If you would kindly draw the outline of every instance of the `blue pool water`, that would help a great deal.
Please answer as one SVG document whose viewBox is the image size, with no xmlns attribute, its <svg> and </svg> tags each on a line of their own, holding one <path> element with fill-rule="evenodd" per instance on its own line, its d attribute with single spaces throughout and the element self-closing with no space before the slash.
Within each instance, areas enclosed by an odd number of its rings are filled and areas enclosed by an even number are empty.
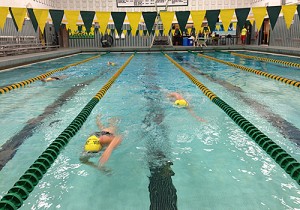
<svg viewBox="0 0 300 210">
<path fill-rule="evenodd" d="M 161 53 L 138 53 L 96 106 L 82 127 L 60 154 L 57 159 L 24 203 L 21 209 L 146 209 L 152 206 L 162 206 L 169 202 L 179 209 L 298 209 L 300 202 L 300 186 L 218 107 L 213 103 L 183 74 Z M 68 76 L 65 80 L 46 83 L 38 81 L 25 88 L 15 90 L 0 96 L 1 120 L 0 144 L 2 145 L 22 132 L 22 143 L 13 157 L 0 172 L 0 196 L 4 195 L 53 140 L 68 126 L 90 100 L 129 57 L 132 53 L 116 54 L 112 53 L 55 74 Z M 300 129 L 299 92 L 298 88 L 196 56 L 188 53 L 167 53 L 208 88 L 242 115 L 300 162 L 300 151 L 293 133 Z M 119 119 L 119 130 L 123 137 L 122 143 L 113 153 L 106 166 L 110 173 L 104 173 L 79 162 L 79 157 L 86 139 L 91 133 L 97 130 L 96 117 L 99 113 L 103 122 L 114 116 Z M 0 73 L 0 82 L 1 86 L 33 77 L 50 70 L 94 56 L 96 54 L 82 54 L 31 65 Z M 275 65 L 239 59 L 229 54 L 219 53 L 210 53 L 208 55 L 260 70 L 267 70 L 271 73 L 299 80 L 299 72 L 285 71 Z M 184 109 L 178 109 L 166 98 L 167 92 L 178 91 L 186 97 L 195 113 L 207 122 L 199 122 Z M 165 202 L 158 202 L 154 196 L 161 188 L 165 190 Z M 106 66 L 107 61 L 117 62 L 117 66 Z M 288 127 L 281 127 L 283 123 L 273 124 L 275 120 L 285 123 Z M 174 163 L 169 167 L 165 166 L 168 161 Z M 97 156 L 91 160 L 97 162 Z"/>
</svg>

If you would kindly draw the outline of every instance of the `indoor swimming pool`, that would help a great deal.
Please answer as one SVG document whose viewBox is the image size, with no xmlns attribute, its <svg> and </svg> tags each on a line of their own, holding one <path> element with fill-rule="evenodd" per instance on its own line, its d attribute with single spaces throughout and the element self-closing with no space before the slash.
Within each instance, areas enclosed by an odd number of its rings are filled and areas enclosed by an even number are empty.
<svg viewBox="0 0 300 210">
<path fill-rule="evenodd" d="M 64 79 L 45 83 L 36 81 L 22 88 L 17 88 L 0 95 L 0 114 L 1 122 L 0 143 L 1 147 L 0 199 L 9 191 L 24 173 L 47 148 L 70 124 L 95 95 L 133 55 L 131 60 L 93 109 L 82 126 L 60 153 L 57 158 L 23 203 L 20 209 L 55 209 L 72 210 L 88 209 L 92 210 L 101 209 L 123 210 L 128 209 L 179 209 L 183 210 L 196 209 L 241 209 L 245 210 L 262 209 L 297 209 L 300 205 L 300 188 L 298 183 L 288 174 L 219 107 L 214 103 L 184 74 L 162 53 L 109 53 L 53 74 L 52 76 L 64 76 Z M 299 162 L 300 158 L 300 97 L 299 88 L 276 80 L 255 74 L 187 52 L 165 52 L 174 60 L 199 81 L 251 123 Z M 122 144 L 115 149 L 105 166 L 105 171 L 96 169 L 79 161 L 85 142 L 91 133 L 98 131 L 95 118 L 99 115 L 105 124 L 111 118 L 118 118 L 118 129 L 123 138 Z M 98 55 L 99 54 L 79 54 L 24 66 L 0 72 L 0 84 L 1 88 Z M 300 69 L 276 64 L 241 58 L 226 52 L 211 52 L 204 54 L 228 62 L 233 63 L 295 80 L 300 81 Z M 185 109 L 174 106 L 167 96 L 170 92 L 179 92 L 187 99 L 193 112 L 205 121 L 198 120 Z M 108 61 L 116 63 L 116 66 L 107 66 Z M 91 159 L 96 164 L 100 155 Z"/>
</svg>

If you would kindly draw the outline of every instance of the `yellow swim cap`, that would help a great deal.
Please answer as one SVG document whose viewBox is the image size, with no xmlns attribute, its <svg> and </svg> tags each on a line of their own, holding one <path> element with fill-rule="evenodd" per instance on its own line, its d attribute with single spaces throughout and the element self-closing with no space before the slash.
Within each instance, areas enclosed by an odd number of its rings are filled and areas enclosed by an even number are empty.
<svg viewBox="0 0 300 210">
<path fill-rule="evenodd" d="M 179 100 L 176 100 L 174 103 L 174 105 L 182 107 L 187 107 L 188 105 L 187 101 L 183 99 Z"/>
<path fill-rule="evenodd" d="M 98 137 L 94 135 L 93 135 L 89 137 L 86 142 L 84 149 L 87 152 L 98 152 L 102 149 L 102 145 L 101 145 Z"/>
</svg>

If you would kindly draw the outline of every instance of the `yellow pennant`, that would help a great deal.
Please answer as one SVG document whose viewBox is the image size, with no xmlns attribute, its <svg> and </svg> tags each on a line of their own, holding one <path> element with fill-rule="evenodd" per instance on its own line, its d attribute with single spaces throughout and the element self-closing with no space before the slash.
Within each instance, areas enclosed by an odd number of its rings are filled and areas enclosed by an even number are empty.
<svg viewBox="0 0 300 210">
<path fill-rule="evenodd" d="M 99 29 L 102 35 L 104 35 L 109 21 L 111 14 L 111 12 L 96 12 L 96 14 L 97 20 L 100 26 L 100 29 Z"/>
<path fill-rule="evenodd" d="M 42 34 L 44 33 L 45 24 L 47 20 L 48 16 L 48 14 L 49 10 L 47 9 L 33 9 L 33 11 L 34 13 L 39 26 Z"/>
<path fill-rule="evenodd" d="M 169 31 L 171 27 L 172 21 L 173 21 L 175 12 L 174 12 L 162 11 L 164 12 L 160 12 L 160 16 L 162 21 L 164 30 L 163 29 L 164 35 L 168 35 Z"/>
<path fill-rule="evenodd" d="M 223 27 L 225 32 L 227 32 L 233 16 L 235 10 L 233 9 L 223 9 L 220 11 L 220 15 L 222 22 Z"/>
<path fill-rule="evenodd" d="M 267 11 L 266 7 L 253 7 L 252 9 L 252 13 L 253 13 L 256 25 L 257 30 L 259 31 L 262 25 L 264 19 L 267 13 Z"/>
<path fill-rule="evenodd" d="M 199 33 L 199 31 L 200 31 L 202 27 L 202 23 L 204 19 L 206 12 L 207 11 L 204 10 L 200 11 L 193 11 L 189 12 L 191 13 L 192 20 L 193 18 L 194 27 L 197 33 Z"/>
<path fill-rule="evenodd" d="M 11 8 L 16 24 L 18 28 L 18 31 L 22 31 L 22 27 L 23 25 L 24 19 L 27 13 L 27 9 L 25 8 Z"/>
<path fill-rule="evenodd" d="M 289 29 L 294 17 L 297 7 L 297 5 L 282 5 L 282 10 L 284 17 L 287 28 L 288 29 Z"/>
<path fill-rule="evenodd" d="M 143 36 L 143 30 L 139 30 L 139 36 Z"/>
<path fill-rule="evenodd" d="M 0 28 L 1 28 L 3 29 L 5 24 L 8 13 L 9 12 L 9 8 L 7 7 L 0 7 Z"/>
<path fill-rule="evenodd" d="M 72 33 L 78 30 L 78 28 L 77 23 L 80 12 L 81 11 L 75 10 L 68 10 L 64 11 L 64 13 L 68 22 L 67 27 L 71 30 L 71 34 Z"/>
<path fill-rule="evenodd" d="M 127 17 L 130 23 L 131 28 L 131 32 L 134 37 L 136 34 L 136 32 L 138 28 L 139 23 L 141 18 L 141 14 L 143 13 L 140 12 L 127 12 L 126 15 L 127 13 Z"/>
</svg>

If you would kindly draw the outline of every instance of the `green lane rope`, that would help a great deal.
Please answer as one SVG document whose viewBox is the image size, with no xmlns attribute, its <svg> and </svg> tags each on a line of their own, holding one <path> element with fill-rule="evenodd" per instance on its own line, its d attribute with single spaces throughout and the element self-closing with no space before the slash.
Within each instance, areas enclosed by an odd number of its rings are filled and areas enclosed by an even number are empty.
<svg viewBox="0 0 300 210">
<path fill-rule="evenodd" d="M 50 71 L 30 79 L 19 82 L 5 87 L 0 89 L 0 94 L 4 94 L 14 89 L 20 88 L 25 86 L 38 80 L 40 80 L 48 77 L 54 73 L 57 72 L 63 71 L 69 68 L 69 67 L 78 65 L 89 61 L 97 58 L 101 56 L 102 55 L 98 55 L 72 64 L 53 70 Z"/>
<path fill-rule="evenodd" d="M 0 202 L 0 209 L 2 210 L 17 209 L 21 207 L 23 203 L 28 197 L 30 192 L 32 192 L 34 188 L 42 178 L 43 176 L 52 165 L 62 149 L 66 146 L 69 141 L 77 132 L 79 130 L 90 114 L 92 110 L 104 95 L 118 77 L 129 63 L 135 54 L 132 54 L 128 59 L 112 77 L 108 81 L 98 92 L 82 110 L 65 130 L 52 142 L 49 146 L 38 158 L 20 178 L 8 192 L 6 195 L 4 195 Z"/>
<path fill-rule="evenodd" d="M 280 81 L 284 83 L 289 84 L 296 87 L 300 87 L 300 81 L 293 80 L 282 77 L 277 75 L 271 74 L 261 71 L 247 67 L 229 62 L 225 61 L 209 56 L 201 54 L 197 54 L 198 53 L 190 52 L 196 54 L 199 56 L 199 57 L 203 57 L 218 62 L 231 66 L 241 69 L 245 71 L 246 71 L 257 74 L 258 75 L 264 76 L 275 80 Z"/>
<path fill-rule="evenodd" d="M 235 123 L 239 126 L 268 154 L 272 157 L 275 161 L 279 165 L 300 185 L 300 163 L 295 159 L 263 133 L 245 118 L 207 88 L 186 70 L 169 56 L 166 54 L 164 54 L 167 58 L 185 74 L 195 85 L 199 87 L 202 92 L 213 102 L 223 110 Z"/>
<path fill-rule="evenodd" d="M 268 58 L 259 57 L 257 56 L 253 56 L 237 53 L 231 52 L 232 55 L 244 58 L 257 60 L 262 61 L 277 63 L 281 64 L 285 66 L 296 67 L 296 68 L 300 68 L 300 64 L 287 61 L 280 60 Z"/>
</svg>

